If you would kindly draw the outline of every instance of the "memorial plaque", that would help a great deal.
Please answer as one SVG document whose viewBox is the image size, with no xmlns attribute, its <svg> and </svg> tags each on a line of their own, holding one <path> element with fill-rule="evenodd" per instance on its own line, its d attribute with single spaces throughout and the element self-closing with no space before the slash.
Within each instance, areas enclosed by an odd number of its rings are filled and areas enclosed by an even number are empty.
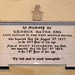
<svg viewBox="0 0 75 75">
<path fill-rule="evenodd" d="M 74 27 L 75 23 L 73 22 L 0 22 L 0 67 L 8 67 L 13 64 L 13 65 L 17 64 L 17 65 L 21 64 L 22 65 L 26 64 L 33 65 L 41 65 L 39 64 L 44 65 L 65 65 L 65 67 L 69 67 L 74 68 L 75 66 L 75 25 Z"/>
</svg>

